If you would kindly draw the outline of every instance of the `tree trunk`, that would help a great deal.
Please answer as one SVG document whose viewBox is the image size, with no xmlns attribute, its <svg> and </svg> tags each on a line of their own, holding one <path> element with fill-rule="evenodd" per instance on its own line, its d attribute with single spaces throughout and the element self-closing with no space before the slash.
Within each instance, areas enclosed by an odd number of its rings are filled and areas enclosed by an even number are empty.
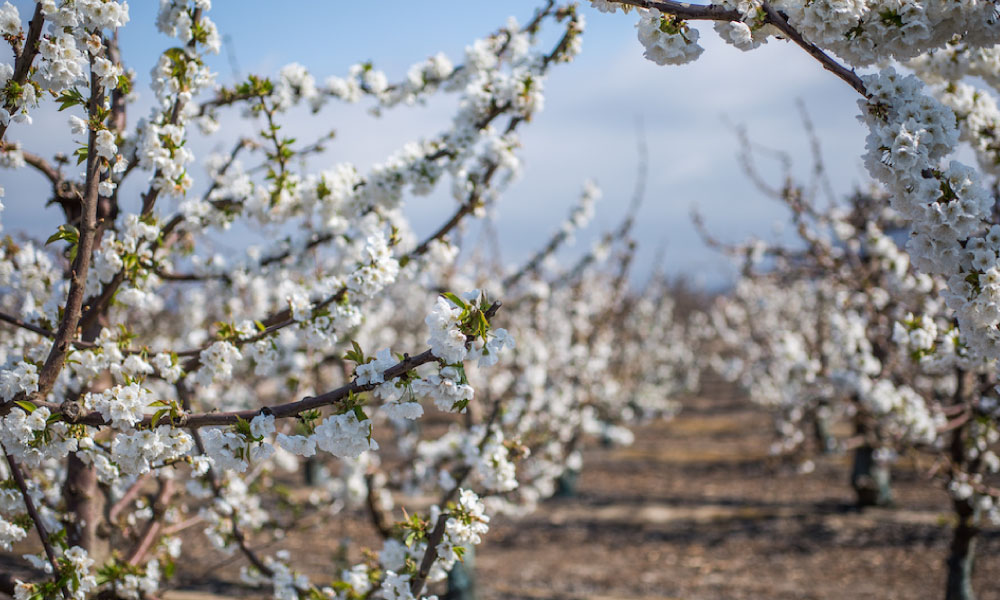
<svg viewBox="0 0 1000 600">
<path fill-rule="evenodd" d="M 946 600 L 976 600 L 972 585 L 972 576 L 974 564 L 976 539 L 979 529 L 981 510 L 974 494 L 965 499 L 953 499 L 953 508 L 958 520 L 954 530 L 947 562 Z M 978 472 L 981 466 L 981 459 L 978 455 L 970 460 L 967 450 L 968 423 L 954 429 L 950 441 L 950 456 L 955 469 L 966 472 L 971 476 Z M 968 386 L 964 371 L 958 371 L 958 386 L 955 393 L 956 404 L 965 400 L 964 393 Z"/>
</svg>

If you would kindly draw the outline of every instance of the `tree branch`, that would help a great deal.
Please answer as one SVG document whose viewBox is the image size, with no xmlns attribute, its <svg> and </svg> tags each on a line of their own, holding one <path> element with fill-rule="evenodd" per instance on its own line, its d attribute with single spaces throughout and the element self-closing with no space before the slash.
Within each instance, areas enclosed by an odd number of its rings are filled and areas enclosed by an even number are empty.
<svg viewBox="0 0 1000 600">
<path fill-rule="evenodd" d="M 617 3 L 641 8 L 656 9 L 662 13 L 669 14 L 688 20 L 738 21 L 743 17 L 737 10 L 714 4 L 700 5 L 668 0 L 613 0 Z"/>
<path fill-rule="evenodd" d="M 238 525 L 238 515 L 237 510 L 234 506 L 230 515 L 232 525 L 231 532 L 241 551 L 258 571 L 268 577 L 273 577 L 274 571 L 263 562 L 254 552 L 249 546 L 241 530 Z M 222 500 L 222 488 L 217 479 L 214 466 L 210 466 L 207 475 L 211 488 L 216 499 Z M 204 444 L 199 432 L 193 429 L 192 434 L 198 449 L 201 454 L 206 455 Z"/>
<path fill-rule="evenodd" d="M 45 337 L 50 338 L 55 337 L 56 333 L 49 330 L 27 322 L 6 313 L 0 311 L 0 321 L 2 321 Z"/>
<path fill-rule="evenodd" d="M 53 568 L 53 576 L 58 577 L 60 570 L 48 533 L 29 493 L 27 485 L 20 467 L 11 455 L 5 452 L 5 457 L 8 463 L 11 473 L 20 492 L 28 513 L 35 526 L 36 531 L 43 546 L 46 555 Z M 68 590 L 64 586 L 62 592 L 65 598 L 70 598 Z"/>
<path fill-rule="evenodd" d="M 789 24 L 785 16 L 765 1 L 761 4 L 767 16 L 767 22 L 773 25 L 789 39 L 801 47 L 827 70 L 839 77 L 864 97 L 868 97 L 867 91 L 859 76 L 852 70 L 845 67 L 833 59 L 817 46 L 805 40 L 799 32 Z M 656 9 L 665 14 L 669 14 L 687 20 L 703 20 L 740 22 L 744 19 L 739 11 L 714 4 L 698 5 L 670 0 L 613 0 L 620 4 L 650 9 Z"/>
<path fill-rule="evenodd" d="M 91 306 L 83 317 L 82 323 L 85 329 L 93 324 L 101 313 L 105 310 L 116 292 L 125 279 L 125 271 L 124 266 L 113 278 L 111 282 L 105 285 L 98 297 L 91 302 Z M 140 216 L 144 217 L 151 214 L 161 190 L 151 183 L 145 194 L 141 195 L 142 205 Z M 168 121 L 169 125 L 176 125 L 179 119 L 184 102 L 179 94 L 174 101 Z M 202 8 L 198 7 L 194 11 L 192 18 L 192 23 L 197 23 L 201 18 Z M 186 47 L 193 50 L 197 44 L 196 36 L 191 38 Z M 157 169 L 153 176 L 153 182 L 161 176 L 161 170 Z M 95 132 L 91 131 L 91 137 Z"/>
<path fill-rule="evenodd" d="M 34 168 L 47 178 L 57 191 L 59 186 L 62 182 L 62 177 L 60 171 L 41 156 L 27 151 L 21 150 L 25 163 Z M 0 143 L 0 149 L 7 149 L 10 145 L 6 143 Z"/>
<path fill-rule="evenodd" d="M 22 87 L 27 80 L 32 63 L 39 51 L 38 44 L 44 22 L 44 16 L 42 10 L 42 3 L 37 3 L 33 16 L 29 24 L 29 28 L 22 51 L 15 61 L 14 72 L 10 81 Z M 17 108 L 12 101 L 8 100 L 3 107 L 12 114 Z M 0 142 L 2 142 L 9 124 L 0 123 Z"/>
<path fill-rule="evenodd" d="M 138 565 L 142 563 L 149 552 L 153 547 L 163 527 L 162 520 L 164 513 L 174 491 L 174 483 L 172 479 L 161 479 L 159 490 L 153 504 L 153 515 L 149 520 L 140 540 L 126 561 L 129 565 Z"/>
<path fill-rule="evenodd" d="M 451 516 L 449 512 L 442 512 L 438 517 L 435 527 L 428 538 L 426 549 L 417 574 L 414 578 L 410 580 L 410 592 L 415 596 L 419 597 L 432 566 L 438 556 L 437 547 L 442 541 L 445 531 L 448 518 Z"/>
<path fill-rule="evenodd" d="M 785 15 L 774 9 L 768 2 L 764 1 L 762 6 L 768 16 L 768 21 L 819 62 L 824 68 L 843 80 L 866 99 L 869 95 L 860 77 L 852 70 L 845 67 L 833 59 L 816 45 L 804 39 L 802 35 L 793 27 L 789 24 Z"/>
<path fill-rule="evenodd" d="M 50 351 L 39 373 L 38 389 L 34 396 L 43 400 L 51 390 L 68 354 L 71 339 L 75 336 L 83 305 L 87 275 L 96 236 L 98 197 L 102 160 L 98 155 L 96 147 L 97 130 L 91 129 L 88 136 L 88 147 L 85 193 L 83 198 L 76 258 L 73 264 L 69 289 L 62 319 L 58 328 Z M 93 57 L 91 57 L 91 92 L 88 108 L 90 119 L 96 119 L 104 104 L 104 90 L 93 68 Z"/>
</svg>

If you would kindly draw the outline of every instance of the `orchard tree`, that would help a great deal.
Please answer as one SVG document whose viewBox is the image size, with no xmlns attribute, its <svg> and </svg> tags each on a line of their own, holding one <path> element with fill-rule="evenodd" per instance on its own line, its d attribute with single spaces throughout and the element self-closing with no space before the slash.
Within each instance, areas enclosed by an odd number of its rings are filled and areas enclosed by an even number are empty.
<svg viewBox="0 0 1000 600">
<path fill-rule="evenodd" d="M 592 4 L 603 12 L 638 12 L 637 31 L 646 58 L 661 65 L 688 63 L 703 53 L 693 21 L 711 21 L 720 38 L 746 52 L 778 38 L 796 45 L 859 94 L 860 119 L 869 129 L 863 161 L 872 177 L 883 186 L 894 217 L 908 233 L 905 260 L 912 263 L 918 275 L 931 277 L 940 286 L 941 312 L 902 321 L 891 342 L 919 355 L 959 356 L 953 367 L 965 372 L 985 370 L 985 389 L 956 382 L 956 402 L 965 419 L 977 422 L 972 431 L 958 427 L 952 439 L 954 466 L 960 474 L 972 448 L 974 464 L 988 441 L 995 441 L 997 392 L 990 387 L 1000 353 L 1000 239 L 995 197 L 1000 151 L 996 140 L 1000 118 L 996 103 L 1000 71 L 1000 16 L 996 2 L 990 0 L 956 3 L 934 0 L 889 3 L 881 0 L 833 1 L 782 1 L 750 0 L 694 5 L 668 0 L 594 0 Z M 971 563 L 952 556 L 946 598 L 971 599 Z M 958 531 L 975 532 L 979 517 L 969 486 L 955 485 Z M 899 404 L 918 406 L 916 398 L 896 398 L 911 381 L 873 380 L 873 389 L 885 388 L 889 394 L 876 398 L 882 409 Z M 830 367 L 819 360 L 783 365 L 806 376 Z M 846 348 L 865 353 L 863 327 L 851 326 Z M 868 250 L 894 253 L 899 250 L 877 230 Z M 954 158 L 962 143 L 972 151 L 978 164 L 969 166 Z M 800 346 L 788 348 L 792 363 L 806 355 Z M 943 333 L 951 344 L 937 343 L 936 334 Z M 858 239 L 869 231 L 854 223 Z M 957 534 L 954 551 L 962 553 L 961 543 Z M 958 328 L 941 327 L 952 319 Z M 854 69 L 870 69 L 860 76 Z"/>
<path fill-rule="evenodd" d="M 949 595 L 970 595 L 976 536 L 983 524 L 1000 522 L 996 484 L 1000 461 L 997 456 L 996 361 L 979 359 L 965 348 L 951 312 L 941 299 L 943 280 L 918 272 L 891 236 L 900 231 L 900 219 L 877 190 L 853 195 L 845 205 L 819 210 L 790 179 L 780 191 L 793 213 L 802 248 L 769 245 L 759 240 L 725 249 L 744 260 L 743 274 L 732 294 L 719 298 L 711 317 L 718 334 L 711 360 L 717 370 L 742 383 L 755 401 L 775 410 L 778 436 L 774 452 L 795 452 L 805 465 L 811 465 L 810 450 L 855 452 L 851 476 L 861 506 L 890 503 L 889 470 L 896 457 L 925 455 L 934 466 L 935 478 L 951 493 L 956 522 L 947 563 Z M 848 422 L 849 437 L 836 439 L 837 421 Z"/>
</svg>

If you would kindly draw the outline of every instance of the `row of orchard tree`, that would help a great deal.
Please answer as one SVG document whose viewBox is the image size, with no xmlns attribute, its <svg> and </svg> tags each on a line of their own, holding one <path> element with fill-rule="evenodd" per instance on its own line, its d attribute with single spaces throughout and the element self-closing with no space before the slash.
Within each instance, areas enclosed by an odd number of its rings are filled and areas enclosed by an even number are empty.
<svg viewBox="0 0 1000 600">
<path fill-rule="evenodd" d="M 855 450 L 854 479 L 862 504 L 885 501 L 891 457 L 913 450 L 934 456 L 958 517 L 949 565 L 948 597 L 968 599 L 977 528 L 998 510 L 987 474 L 997 469 L 995 414 L 1000 232 L 994 209 L 997 116 L 992 87 L 971 87 L 998 81 L 997 10 L 993 2 L 740 2 L 698 6 L 671 2 L 594 0 L 602 13 L 635 8 L 646 57 L 660 64 L 688 62 L 702 53 L 691 20 L 712 20 L 723 39 L 746 51 L 776 37 L 791 40 L 856 91 L 870 132 L 866 162 L 882 189 L 821 210 L 810 191 L 789 181 L 774 192 L 791 209 L 802 243 L 786 249 L 755 243 L 730 249 L 746 259 L 741 281 L 708 310 L 679 319 L 663 280 L 631 291 L 632 224 L 641 189 L 621 221 L 575 263 L 559 264 L 556 252 L 591 217 L 599 192 L 588 183 L 570 215 L 522 266 L 496 265 L 460 247 L 460 230 L 497 202 L 518 171 L 520 135 L 542 103 L 544 77 L 580 52 L 584 21 L 576 6 L 546 2 L 524 25 L 513 22 L 468 46 L 461 61 L 438 55 L 415 63 L 399 82 L 366 63 L 322 82 L 297 64 L 228 88 L 216 85 L 203 57 L 221 47 L 208 0 L 162 0 L 157 26 L 176 41 L 153 65 L 153 109 L 136 119 L 129 59 L 118 46 L 118 30 L 128 22 L 128 4 L 109 0 L 42 0 L 25 16 L 7 2 L 0 9 L 0 27 L 14 60 L 0 65 L 0 154 L 3 166 L 37 171 L 38 195 L 63 209 L 46 242 L 6 236 L 0 251 L 0 415 L 0 548 L 22 548 L 36 540 L 41 551 L 24 557 L 32 577 L 0 577 L 0 589 L 17 598 L 154 598 L 183 555 L 185 532 L 202 529 L 219 552 L 241 552 L 246 581 L 271 588 L 276 598 L 421 598 L 472 552 L 497 514 L 524 514 L 580 468 L 580 447 L 589 437 L 628 443 L 633 424 L 673 413 L 679 395 L 696 387 L 700 370 L 709 366 L 744 383 L 753 398 L 776 408 L 783 450 L 817 439 L 819 448 Z M 281 130 L 288 111 L 306 106 L 320 117 L 329 102 L 368 103 L 376 113 L 445 96 L 457 107 L 448 128 L 408 144 L 366 171 L 346 162 L 309 170 L 329 136 L 299 143 Z M 383 538 L 380 546 L 323 580 L 312 580 L 297 567 L 297 556 L 261 549 L 305 520 L 357 508 Z M 40 103 L 56 103 L 69 119 L 66 139 L 79 144 L 72 160 L 32 153 L 31 113 Z M 428 237 L 418 239 L 402 210 L 407 199 L 450 186 L 455 209 Z M 219 232 L 235 226 L 255 233 L 252 245 L 225 256 L 212 248 Z M 282 471 L 307 471 L 317 491 L 298 501 L 281 492 Z M 227 154 L 195 157 L 187 143 L 194 128 L 232 148 Z M 227 112 L 246 118 L 258 132 L 242 138 L 218 127 Z M 886 69 L 862 78 L 850 68 L 897 60 L 916 76 Z M 947 161 L 961 141 L 976 153 L 977 168 Z M 853 423 L 850 439 L 834 439 L 837 419 Z M 557 33 L 547 48 L 539 40 L 548 29 Z"/>
</svg>

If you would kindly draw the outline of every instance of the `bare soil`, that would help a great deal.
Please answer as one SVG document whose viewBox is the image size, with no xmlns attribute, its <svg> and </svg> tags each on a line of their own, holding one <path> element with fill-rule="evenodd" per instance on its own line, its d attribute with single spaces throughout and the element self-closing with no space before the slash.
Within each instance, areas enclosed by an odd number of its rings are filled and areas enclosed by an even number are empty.
<svg viewBox="0 0 1000 600">
<path fill-rule="evenodd" d="M 588 451 L 577 498 L 553 499 L 526 520 L 499 522 L 476 557 L 481 599 L 505 598 L 562 599 L 633 598 L 813 600 L 854 598 L 903 599 L 944 599 L 945 563 L 951 522 L 949 497 L 914 462 L 905 458 L 893 468 L 896 507 L 857 511 L 848 481 L 849 459 L 845 456 L 820 457 L 813 472 L 805 474 L 768 456 L 772 424 L 767 414 L 740 401 L 691 400 L 675 420 L 641 429 L 632 448 Z M 1000 565 L 1000 536 L 994 528 L 981 533 L 975 581 L 980 600 L 1000 599 L 996 573 Z"/>
</svg>

